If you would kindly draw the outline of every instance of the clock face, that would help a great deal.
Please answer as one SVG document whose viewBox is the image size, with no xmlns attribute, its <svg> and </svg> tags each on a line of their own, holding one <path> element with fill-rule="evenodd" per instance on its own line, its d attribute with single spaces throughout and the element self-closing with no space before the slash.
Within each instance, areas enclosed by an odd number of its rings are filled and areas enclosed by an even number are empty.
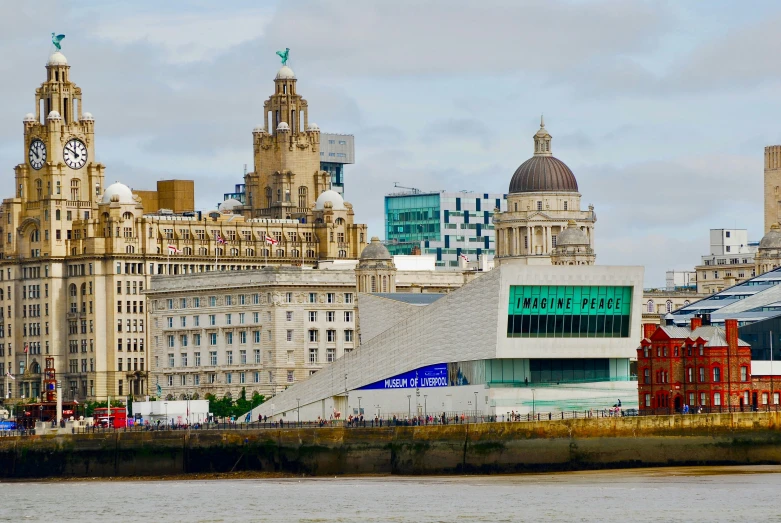
<svg viewBox="0 0 781 523">
<path fill-rule="evenodd" d="M 36 139 L 31 142 L 29 149 L 29 161 L 34 170 L 38 170 L 42 168 L 46 160 L 47 155 L 46 146 L 41 140 Z"/>
<path fill-rule="evenodd" d="M 66 165 L 72 169 L 80 169 L 86 164 L 87 158 L 87 150 L 83 142 L 77 139 L 71 139 L 66 144 L 64 148 L 63 155 Z"/>
</svg>

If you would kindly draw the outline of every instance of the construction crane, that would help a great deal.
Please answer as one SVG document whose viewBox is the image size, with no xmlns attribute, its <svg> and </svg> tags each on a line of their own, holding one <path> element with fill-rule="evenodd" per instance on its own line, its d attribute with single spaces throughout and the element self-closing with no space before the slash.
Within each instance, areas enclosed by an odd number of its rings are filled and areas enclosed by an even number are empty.
<svg viewBox="0 0 781 523">
<path fill-rule="evenodd" d="M 398 188 L 405 189 L 410 191 L 414 194 L 419 194 L 423 191 L 419 190 L 421 189 L 409 187 L 403 186 L 400 185 L 399 182 L 394 182 L 394 188 Z"/>
</svg>

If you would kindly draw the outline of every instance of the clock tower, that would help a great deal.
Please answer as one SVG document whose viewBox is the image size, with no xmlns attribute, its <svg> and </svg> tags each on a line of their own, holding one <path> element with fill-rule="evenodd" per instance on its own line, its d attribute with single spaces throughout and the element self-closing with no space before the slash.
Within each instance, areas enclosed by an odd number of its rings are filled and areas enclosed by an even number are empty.
<svg viewBox="0 0 781 523">
<path fill-rule="evenodd" d="M 88 218 L 97 205 L 103 186 L 104 166 L 95 161 L 94 146 L 94 120 L 91 114 L 82 111 L 82 91 L 70 78 L 70 67 L 64 55 L 58 51 L 50 56 L 46 65 L 46 79 L 35 92 L 36 113 L 28 113 L 23 120 L 25 162 L 15 167 L 15 197 L 3 201 L 6 217 L 4 245 L 5 257 L 66 256 L 65 241 L 71 233 L 69 221 Z"/>
</svg>

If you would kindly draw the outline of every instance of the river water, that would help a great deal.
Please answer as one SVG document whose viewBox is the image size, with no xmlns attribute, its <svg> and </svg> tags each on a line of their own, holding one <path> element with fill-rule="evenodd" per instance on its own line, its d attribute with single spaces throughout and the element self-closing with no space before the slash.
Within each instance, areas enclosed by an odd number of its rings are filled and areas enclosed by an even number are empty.
<svg viewBox="0 0 781 523">
<path fill-rule="evenodd" d="M 713 522 L 781 521 L 781 466 L 755 466 L 749 467 L 671 468 L 495 476 L 401 477 L 347 477 L 329 478 L 112 481 L 76 481 L 14 482 L 1 484 L 0 521 L 62 521 L 155 522 L 384 522 L 513 522 L 526 521 L 631 522 L 662 521 Z"/>
</svg>

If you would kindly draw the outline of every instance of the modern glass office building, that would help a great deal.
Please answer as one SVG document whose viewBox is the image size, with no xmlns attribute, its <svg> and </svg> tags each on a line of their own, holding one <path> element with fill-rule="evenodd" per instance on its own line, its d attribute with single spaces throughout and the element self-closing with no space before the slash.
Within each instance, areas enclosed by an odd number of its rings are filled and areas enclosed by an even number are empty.
<svg viewBox="0 0 781 523">
<path fill-rule="evenodd" d="M 440 267 L 457 267 L 460 254 L 465 254 L 471 262 L 479 256 L 487 256 L 490 260 L 495 254 L 495 238 L 492 220 L 496 207 L 506 212 L 506 194 L 428 192 L 412 191 L 385 195 L 385 222 L 387 246 L 391 254 L 411 254 L 417 252 L 436 255 L 436 265 Z"/>
</svg>

